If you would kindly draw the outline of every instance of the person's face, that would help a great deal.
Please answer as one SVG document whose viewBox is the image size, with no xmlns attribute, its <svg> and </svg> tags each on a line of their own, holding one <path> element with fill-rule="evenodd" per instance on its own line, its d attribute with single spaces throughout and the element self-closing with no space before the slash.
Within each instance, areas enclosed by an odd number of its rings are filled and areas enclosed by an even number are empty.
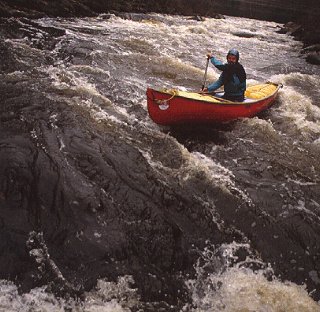
<svg viewBox="0 0 320 312">
<path fill-rule="evenodd" d="M 237 60 L 236 56 L 230 54 L 230 55 L 227 56 L 227 62 L 230 64 L 234 64 L 238 61 Z"/>
</svg>

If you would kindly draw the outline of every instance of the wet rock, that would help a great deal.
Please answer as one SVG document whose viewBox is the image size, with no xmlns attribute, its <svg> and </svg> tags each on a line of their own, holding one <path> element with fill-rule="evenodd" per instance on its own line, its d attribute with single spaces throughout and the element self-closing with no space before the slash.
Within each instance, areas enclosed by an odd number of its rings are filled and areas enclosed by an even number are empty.
<svg viewBox="0 0 320 312">
<path fill-rule="evenodd" d="M 194 15 L 196 16 L 192 16 L 187 19 L 198 21 L 201 21 L 202 22 L 206 20 L 206 17 L 199 15 Z M 217 13 L 210 12 L 210 15 L 207 15 L 211 17 L 209 18 L 221 19 L 225 19 L 225 16 L 221 14 Z"/>
<path fill-rule="evenodd" d="M 119 276 L 132 275 L 143 301 L 161 301 L 182 307 L 189 299 L 183 277 L 195 274 L 193 266 L 199 255 L 194 246 L 201 250 L 208 239 L 214 244 L 235 240 L 232 232 L 224 233 L 223 225 L 220 229 L 212 215 L 212 209 L 193 197 L 194 192 L 203 193 L 206 188 L 199 177 L 186 192 L 181 192 L 180 187 L 172 185 L 169 189 L 164 180 L 150 165 L 138 148 L 126 141 L 128 129 L 115 125 L 97 124 L 81 107 L 71 107 L 65 99 L 55 100 L 50 77 L 36 69 L 45 61 L 45 53 L 33 56 L 32 63 L 18 62 L 13 55 L 6 65 L 6 71 L 18 73 L 14 81 L 3 74 L 0 84 L 3 100 L 0 110 L 0 223 L 0 278 L 18 281 L 22 291 L 46 284 L 56 295 L 70 297 L 95 287 L 98 279 L 105 278 L 115 282 Z M 177 170 L 182 162 L 179 149 L 172 149 L 161 156 L 167 167 Z M 237 203 L 231 195 L 222 196 L 220 188 L 212 188 L 210 196 L 234 210 Z M 173 152 L 177 154 L 172 164 L 169 155 Z M 8 49 L 4 55 L 10 54 Z"/>
<path fill-rule="evenodd" d="M 283 34 L 287 34 L 292 35 L 298 31 L 301 30 L 302 26 L 301 25 L 294 22 L 287 22 L 289 23 L 285 23 L 277 32 Z"/>
<path fill-rule="evenodd" d="M 190 17 L 187 19 L 198 21 L 205 21 L 205 18 L 201 16 L 197 15 L 195 16 Z"/>
<path fill-rule="evenodd" d="M 110 13 L 104 13 L 102 14 L 101 15 L 100 13 L 99 18 L 106 20 L 110 19 L 114 14 Z"/>
<path fill-rule="evenodd" d="M 38 270 L 40 274 L 40 278 L 46 281 L 49 281 L 48 287 L 50 292 L 54 293 L 57 296 L 71 297 L 78 298 L 82 295 L 82 292 L 77 289 L 66 280 L 61 272 L 57 266 L 51 258 L 47 247 L 43 237 L 43 233 L 30 232 L 29 238 L 26 243 L 29 253 L 36 263 Z"/>
<path fill-rule="evenodd" d="M 225 16 L 223 14 L 215 13 L 213 14 L 211 14 L 210 17 L 212 17 L 216 19 L 225 19 Z"/>
<path fill-rule="evenodd" d="M 317 52 L 319 52 L 320 50 L 320 42 L 319 44 L 311 45 L 306 47 L 302 49 L 302 53 Z"/>
<path fill-rule="evenodd" d="M 277 32 L 287 34 L 294 36 L 298 40 L 304 42 L 304 47 L 301 52 L 304 53 L 312 52 L 306 56 L 306 61 L 312 64 L 319 65 L 319 52 L 320 32 L 317 27 L 313 26 L 317 24 L 315 24 L 311 21 L 306 21 L 300 24 L 293 22 L 288 22 Z"/>
<path fill-rule="evenodd" d="M 312 64 L 316 65 L 320 65 L 320 52 L 315 52 L 308 54 L 306 58 L 306 61 Z"/>
<path fill-rule="evenodd" d="M 141 21 L 149 18 L 144 14 L 133 13 L 123 12 L 114 12 L 115 15 L 123 19 L 128 20 L 137 21 Z"/>
</svg>

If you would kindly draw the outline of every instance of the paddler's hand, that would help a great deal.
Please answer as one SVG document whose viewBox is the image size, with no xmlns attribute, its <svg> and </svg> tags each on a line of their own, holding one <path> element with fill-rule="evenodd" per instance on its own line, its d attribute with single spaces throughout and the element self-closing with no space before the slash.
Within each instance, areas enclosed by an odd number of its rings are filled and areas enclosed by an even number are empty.
<svg viewBox="0 0 320 312">
<path fill-rule="evenodd" d="M 205 89 L 201 89 L 199 93 L 201 94 L 208 93 L 208 88 L 203 88 Z"/>
<path fill-rule="evenodd" d="M 211 59 L 213 56 L 213 54 L 209 53 L 207 55 L 207 59 Z"/>
</svg>

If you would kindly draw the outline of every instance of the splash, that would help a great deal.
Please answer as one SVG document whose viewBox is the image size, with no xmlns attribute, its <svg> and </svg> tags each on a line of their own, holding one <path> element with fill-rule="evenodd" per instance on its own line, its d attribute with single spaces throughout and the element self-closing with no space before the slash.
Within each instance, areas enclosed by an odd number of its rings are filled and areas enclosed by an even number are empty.
<svg viewBox="0 0 320 312">
<path fill-rule="evenodd" d="M 183 311 L 206 312 L 204 311 L 217 312 L 225 311 L 231 312 L 258 311 L 279 312 L 283 311 L 304 312 L 316 312 L 320 311 L 320 305 L 312 300 L 309 295 L 304 286 L 299 286 L 291 282 L 281 282 L 274 276 L 272 268 L 264 263 L 253 255 L 250 251 L 250 246 L 246 244 L 229 243 L 218 248 L 208 247 L 204 250 L 195 268 L 197 272 L 197 279 L 186 281 L 193 299 L 192 305 L 186 305 Z M 245 253 L 245 256 L 240 257 L 236 254 L 242 249 Z"/>
<path fill-rule="evenodd" d="M 96 289 L 86 293 L 83 301 L 71 299 L 68 300 L 56 297 L 47 291 L 45 287 L 34 288 L 30 292 L 23 294 L 19 294 L 18 288 L 14 283 L 0 279 L 0 310 L 8 312 L 36 311 L 43 312 L 63 312 L 67 311 L 80 312 L 130 312 L 134 306 L 139 306 L 139 297 L 136 293 L 136 290 L 131 288 L 133 281 L 132 276 L 124 276 L 119 278 L 117 282 L 109 282 L 105 280 L 99 280 L 97 284 Z"/>
<path fill-rule="evenodd" d="M 320 312 L 320 305 L 315 302 L 309 297 L 308 293 L 304 287 L 288 282 L 283 283 L 275 279 L 270 281 L 262 273 L 256 273 L 247 269 L 239 269 L 233 268 L 220 275 L 210 275 L 206 280 L 206 287 L 203 288 L 203 296 L 195 295 L 193 300 L 197 307 L 191 310 L 200 312 L 205 311 L 218 312 L 225 311 L 232 312 L 255 311 L 282 312 L 280 311 L 301 312 Z"/>
</svg>

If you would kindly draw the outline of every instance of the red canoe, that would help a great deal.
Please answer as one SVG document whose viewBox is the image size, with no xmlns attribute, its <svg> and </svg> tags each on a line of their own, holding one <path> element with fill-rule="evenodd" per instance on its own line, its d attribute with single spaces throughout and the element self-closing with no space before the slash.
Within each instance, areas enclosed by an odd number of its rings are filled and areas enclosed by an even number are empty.
<svg viewBox="0 0 320 312">
<path fill-rule="evenodd" d="M 225 122 L 245 117 L 252 117 L 265 110 L 273 104 L 278 92 L 282 85 L 268 82 L 269 83 L 260 84 L 247 87 L 244 102 L 233 102 L 222 99 L 216 96 L 172 89 L 156 90 L 149 88 L 147 90 L 147 103 L 149 115 L 154 122 L 161 125 L 174 125 L 186 123 L 214 123 Z"/>
</svg>

